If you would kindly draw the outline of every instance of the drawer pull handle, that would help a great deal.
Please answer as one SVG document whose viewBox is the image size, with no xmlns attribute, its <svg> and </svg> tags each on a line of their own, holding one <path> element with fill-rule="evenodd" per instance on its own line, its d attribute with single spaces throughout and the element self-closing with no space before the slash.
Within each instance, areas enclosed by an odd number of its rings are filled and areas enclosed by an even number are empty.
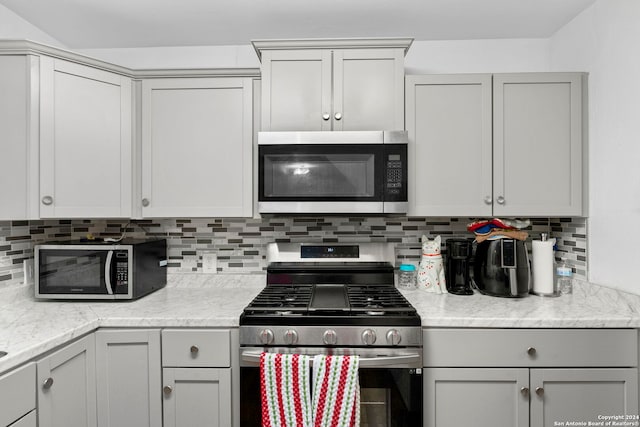
<svg viewBox="0 0 640 427">
<path fill-rule="evenodd" d="M 54 204 L 53 203 L 53 198 L 50 196 L 44 196 L 41 201 L 43 202 L 41 203 L 47 206 Z"/>
<path fill-rule="evenodd" d="M 527 354 L 530 356 L 534 356 L 535 355 L 537 351 L 535 347 L 529 347 L 527 350 Z"/>
<path fill-rule="evenodd" d="M 172 387 L 167 385 L 168 386 L 164 386 L 163 390 L 165 394 L 165 395 L 169 396 L 172 392 Z"/>
<path fill-rule="evenodd" d="M 45 379 L 43 383 L 43 387 L 45 390 L 51 388 L 54 382 L 53 378 L 49 377 L 50 378 Z"/>
<path fill-rule="evenodd" d="M 522 387 L 520 391 L 522 395 L 526 397 L 527 395 L 528 397 L 529 392 L 529 388 L 527 387 Z"/>
<path fill-rule="evenodd" d="M 192 345 L 190 348 L 190 353 L 191 351 L 192 355 L 196 355 L 199 351 L 199 347 L 195 345 Z"/>
<path fill-rule="evenodd" d="M 535 391 L 538 396 L 543 396 L 544 394 L 544 389 L 541 387 L 536 387 L 536 390 Z"/>
</svg>

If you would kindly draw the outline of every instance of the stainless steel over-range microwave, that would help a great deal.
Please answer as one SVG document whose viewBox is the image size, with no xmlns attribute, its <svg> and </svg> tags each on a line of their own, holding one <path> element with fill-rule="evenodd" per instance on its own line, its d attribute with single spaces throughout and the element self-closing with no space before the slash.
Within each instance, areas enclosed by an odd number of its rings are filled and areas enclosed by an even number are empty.
<svg viewBox="0 0 640 427">
<path fill-rule="evenodd" d="M 88 241 L 57 242 L 35 246 L 35 297 L 42 299 L 80 299 L 125 300 L 135 299 L 166 286 L 167 270 L 166 240 L 131 240 L 115 243 Z"/>
<path fill-rule="evenodd" d="M 407 212 L 407 133 L 403 131 L 338 131 L 334 132 L 260 132 L 258 139 L 258 209 L 260 213 L 296 213 L 300 214 L 335 213 L 360 213 L 364 214 L 403 213 Z"/>
</svg>

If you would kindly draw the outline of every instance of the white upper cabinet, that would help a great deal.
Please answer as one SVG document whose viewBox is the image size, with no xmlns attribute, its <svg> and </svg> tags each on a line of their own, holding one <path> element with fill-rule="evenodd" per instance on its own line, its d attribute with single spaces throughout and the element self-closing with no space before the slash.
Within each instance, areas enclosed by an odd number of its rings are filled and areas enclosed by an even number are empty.
<svg viewBox="0 0 640 427">
<path fill-rule="evenodd" d="M 586 122 L 583 107 L 583 94 L 586 77 L 579 73 L 530 73 L 526 74 L 466 75 L 432 75 L 406 76 L 406 120 L 410 143 L 409 214 L 417 216 L 586 216 L 586 174 L 584 145 Z"/>
<path fill-rule="evenodd" d="M 40 216 L 45 218 L 102 217 L 131 217 L 132 164 L 131 103 L 131 79 L 117 74 L 67 61 L 41 56 L 40 64 Z"/>
<path fill-rule="evenodd" d="M 39 60 L 37 56 L 29 55 L 9 55 L 0 57 L 0 128 L 0 156 L 2 163 L 0 170 L 0 220 L 39 218 L 38 206 L 38 134 L 39 112 L 38 104 L 39 94 Z"/>
<path fill-rule="evenodd" d="M 173 78 L 151 79 L 142 81 L 142 192 L 141 197 L 142 217 L 207 217 L 214 216 L 237 217 L 248 217 L 252 215 L 253 200 L 252 195 L 252 78 L 243 77 L 214 77 L 210 78 Z"/>
<path fill-rule="evenodd" d="M 408 153 L 409 165 L 409 214 L 429 216 L 468 216 L 479 217 L 492 215 L 492 141 L 491 118 L 491 75 L 487 74 L 471 75 L 412 75 L 406 77 L 406 119 L 409 141 Z"/>
<path fill-rule="evenodd" d="M 373 39 L 352 41 L 342 44 L 340 40 L 274 41 L 254 41 L 254 46 L 261 55 L 262 87 L 262 131 L 404 130 L 404 55 L 412 39 Z"/>
<path fill-rule="evenodd" d="M 498 74 L 493 77 L 493 123 L 494 139 L 493 158 L 494 214 L 501 216 L 527 215 L 532 216 L 584 216 L 583 200 L 583 75 L 578 73 L 533 73 L 529 74 Z"/>
</svg>

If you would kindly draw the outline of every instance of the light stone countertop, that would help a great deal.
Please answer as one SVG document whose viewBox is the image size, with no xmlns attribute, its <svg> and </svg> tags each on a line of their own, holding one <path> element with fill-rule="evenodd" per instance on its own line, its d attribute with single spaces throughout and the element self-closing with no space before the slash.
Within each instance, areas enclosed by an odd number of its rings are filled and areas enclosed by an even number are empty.
<svg viewBox="0 0 640 427">
<path fill-rule="evenodd" d="M 103 327 L 237 327 L 242 310 L 265 285 L 265 275 L 239 275 L 169 274 L 167 287 L 135 301 L 126 302 L 82 302 L 36 301 L 33 296 L 33 287 L 19 287 L 0 291 L 0 349 L 9 353 L 0 359 L 0 374 L 42 355 L 75 338 Z M 573 294 L 552 298 L 532 296 L 519 299 L 498 298 L 480 295 L 466 296 L 428 294 L 421 290 L 401 291 L 419 312 L 424 327 L 549 328 L 640 328 L 640 297 L 593 284 L 577 283 Z"/>
</svg>

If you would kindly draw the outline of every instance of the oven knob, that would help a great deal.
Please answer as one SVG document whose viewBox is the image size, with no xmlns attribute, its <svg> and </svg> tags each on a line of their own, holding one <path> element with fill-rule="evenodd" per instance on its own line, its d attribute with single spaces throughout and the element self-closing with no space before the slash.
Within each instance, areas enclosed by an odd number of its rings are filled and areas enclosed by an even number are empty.
<svg viewBox="0 0 640 427">
<path fill-rule="evenodd" d="M 395 329 L 392 329 L 387 332 L 386 336 L 387 342 L 390 345 L 395 346 L 400 344 L 401 340 L 401 336 L 399 331 Z"/>
<path fill-rule="evenodd" d="M 363 331 L 361 335 L 362 341 L 365 345 L 373 345 L 375 342 L 377 337 L 375 331 L 371 329 L 367 329 Z"/>
<path fill-rule="evenodd" d="M 330 329 L 326 330 L 323 334 L 323 340 L 324 344 L 329 345 L 335 345 L 337 342 L 337 335 L 335 331 Z"/>
<path fill-rule="evenodd" d="M 287 345 L 293 345 L 297 343 L 298 341 L 298 335 L 296 331 L 292 329 L 291 329 L 284 331 L 284 343 Z"/>
<path fill-rule="evenodd" d="M 265 345 L 267 345 L 273 343 L 274 339 L 274 334 L 272 330 L 268 329 L 263 329 L 259 334 L 259 338 L 261 343 Z"/>
</svg>

